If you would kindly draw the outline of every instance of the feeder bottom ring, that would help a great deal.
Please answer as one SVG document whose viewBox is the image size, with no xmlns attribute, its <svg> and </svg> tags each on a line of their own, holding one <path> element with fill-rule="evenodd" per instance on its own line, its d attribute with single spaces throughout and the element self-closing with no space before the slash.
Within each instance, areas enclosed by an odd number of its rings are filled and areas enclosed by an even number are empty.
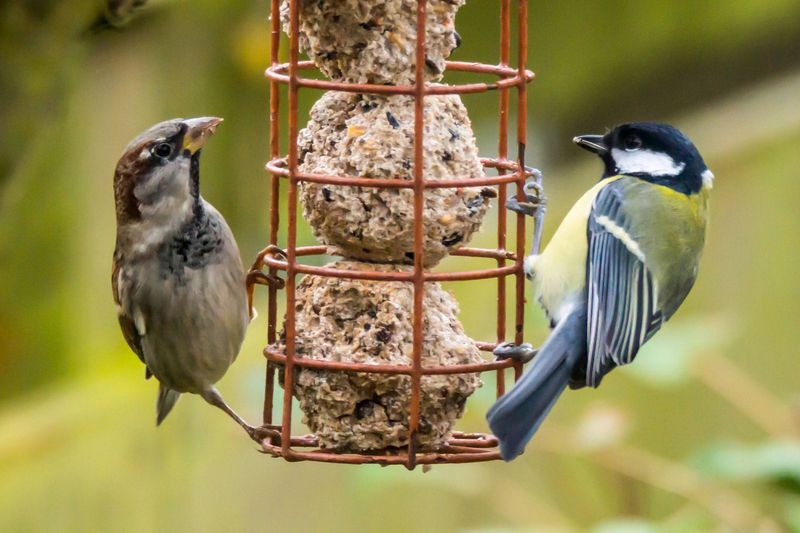
<svg viewBox="0 0 800 533">
<path fill-rule="evenodd" d="M 301 461 L 310 461 L 343 464 L 376 464 L 384 466 L 401 465 L 411 468 L 417 465 L 424 465 L 480 462 L 497 460 L 501 458 L 496 437 L 490 434 L 454 432 L 444 445 L 435 450 L 419 450 L 409 455 L 408 448 L 396 448 L 358 453 L 320 449 L 316 438 L 312 435 L 292 437 L 288 446 L 283 446 L 274 440 L 266 439 L 261 442 L 262 452 L 275 457 L 281 457 L 290 462 Z"/>
</svg>

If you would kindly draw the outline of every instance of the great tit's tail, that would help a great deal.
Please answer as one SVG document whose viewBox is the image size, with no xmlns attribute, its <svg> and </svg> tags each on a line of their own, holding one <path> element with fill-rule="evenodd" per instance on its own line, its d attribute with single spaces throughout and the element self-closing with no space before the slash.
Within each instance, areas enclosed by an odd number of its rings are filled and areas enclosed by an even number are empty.
<svg viewBox="0 0 800 533">
<path fill-rule="evenodd" d="M 180 393 L 169 388 L 162 384 L 159 384 L 159 390 L 157 402 L 157 425 L 160 425 L 169 413 L 177 401 L 180 395 Z"/>
<path fill-rule="evenodd" d="M 574 367 L 586 351 L 586 315 L 582 305 L 580 310 L 576 310 L 563 319 L 556 327 L 540 349 L 529 370 L 510 391 L 499 399 L 488 411 L 487 418 L 493 432 L 500 441 L 500 451 L 503 459 L 509 461 L 515 458 L 523 452 L 526 444 L 532 438 L 544 419 L 568 384 Z"/>
</svg>

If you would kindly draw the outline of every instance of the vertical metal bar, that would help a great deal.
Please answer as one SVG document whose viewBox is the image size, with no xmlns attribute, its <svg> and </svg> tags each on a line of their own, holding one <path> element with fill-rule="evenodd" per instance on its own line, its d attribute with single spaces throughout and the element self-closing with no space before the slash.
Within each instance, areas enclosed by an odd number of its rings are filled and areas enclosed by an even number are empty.
<svg viewBox="0 0 800 533">
<path fill-rule="evenodd" d="M 280 113 L 280 86 L 278 81 L 270 80 L 270 158 L 274 159 L 280 155 L 279 129 Z M 276 246 L 279 226 L 279 211 L 280 179 L 278 175 L 272 174 L 271 181 L 270 213 L 269 228 L 269 243 Z M 276 65 L 279 59 L 280 37 L 280 18 L 279 14 L 280 0 L 271 0 L 271 27 L 270 60 L 272 66 Z M 263 411 L 263 424 L 272 424 L 275 368 L 268 360 L 266 367 L 265 393 Z M 267 336 L 268 344 L 273 344 L 276 340 L 277 310 L 277 288 L 270 284 L 268 291 Z M 272 266 L 269 270 L 270 276 L 274 276 L 278 273 Z"/>
<path fill-rule="evenodd" d="M 298 125 L 298 87 L 297 79 L 299 48 L 299 0 L 290 0 L 290 41 L 288 133 L 289 138 L 288 159 L 289 182 L 287 198 L 288 210 L 287 244 L 286 315 L 285 321 L 286 339 L 286 359 L 284 381 L 284 399 L 283 404 L 281 444 L 283 457 L 291 460 L 291 422 L 294 381 L 295 337 L 296 261 L 297 205 L 297 177 L 298 149 L 297 145 Z"/>
<path fill-rule="evenodd" d="M 518 23 L 518 68 L 519 84 L 517 88 L 518 96 L 517 116 L 518 168 L 517 191 L 522 192 L 525 182 L 525 153 L 527 138 L 527 85 L 525 79 L 525 74 L 528 52 L 528 26 L 527 22 L 528 12 L 528 5 L 527 0 L 519 0 L 519 6 L 517 15 Z M 524 308 L 526 279 L 524 275 L 522 259 L 525 255 L 525 216 L 517 213 L 517 226 L 516 253 L 518 260 L 518 269 L 516 273 L 516 305 L 515 328 L 515 344 L 523 343 Z M 516 380 L 522 375 L 522 364 L 518 362 L 514 366 Z"/>
<path fill-rule="evenodd" d="M 508 135 L 509 93 L 508 89 L 500 89 L 499 94 L 498 160 L 505 161 L 508 156 Z M 507 66 L 510 60 L 510 0 L 501 0 L 500 65 Z M 506 329 L 506 277 L 498 277 L 497 282 L 497 315 L 496 338 L 498 343 L 505 341 Z M 506 250 L 507 217 L 506 203 L 507 197 L 507 184 L 501 184 L 498 189 L 498 200 L 497 245 L 498 249 Z M 496 394 L 498 398 L 505 393 L 505 373 L 504 368 L 496 371 Z M 505 266 L 506 262 L 504 259 L 498 259 L 498 266 Z"/>
<path fill-rule="evenodd" d="M 414 163 L 414 264 L 413 285 L 414 289 L 413 312 L 412 392 L 411 397 L 409 428 L 410 438 L 408 452 L 407 468 L 413 469 L 416 461 L 416 433 L 419 427 L 422 366 L 421 362 L 424 336 L 423 306 L 424 296 L 424 251 L 423 247 L 424 235 L 423 209 L 424 205 L 424 158 L 423 145 L 424 123 L 424 102 L 426 90 L 424 75 L 426 48 L 426 14 L 427 0 L 417 0 L 417 36 L 416 41 L 414 110 L 415 114 Z"/>
</svg>

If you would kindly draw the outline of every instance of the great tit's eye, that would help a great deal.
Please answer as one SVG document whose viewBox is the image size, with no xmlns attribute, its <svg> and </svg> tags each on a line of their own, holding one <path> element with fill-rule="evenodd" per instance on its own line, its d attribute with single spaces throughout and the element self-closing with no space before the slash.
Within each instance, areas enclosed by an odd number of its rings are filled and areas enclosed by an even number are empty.
<svg viewBox="0 0 800 533">
<path fill-rule="evenodd" d="M 638 135 L 632 134 L 625 138 L 624 143 L 624 147 L 626 151 L 635 151 L 642 147 L 642 140 Z"/>
<path fill-rule="evenodd" d="M 158 144 L 153 148 L 152 152 L 157 156 L 161 158 L 168 158 L 172 154 L 173 148 L 171 144 L 164 142 Z"/>
</svg>

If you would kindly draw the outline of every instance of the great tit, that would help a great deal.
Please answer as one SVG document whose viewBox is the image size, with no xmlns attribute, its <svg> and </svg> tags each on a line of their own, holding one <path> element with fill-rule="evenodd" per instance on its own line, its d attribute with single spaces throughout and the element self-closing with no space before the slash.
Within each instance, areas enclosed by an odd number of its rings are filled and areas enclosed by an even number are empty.
<svg viewBox="0 0 800 533">
<path fill-rule="evenodd" d="M 620 125 L 605 135 L 583 135 L 572 139 L 577 145 L 599 156 L 605 166 L 601 179 L 578 200 L 565 217 L 543 253 L 525 258 L 524 268 L 537 300 L 551 320 L 552 332 L 538 352 L 529 345 L 501 344 L 494 353 L 499 357 L 513 357 L 527 360 L 536 355 L 531 367 L 518 383 L 492 406 L 487 415 L 488 423 L 500 442 L 501 455 L 507 462 L 521 453 L 565 388 L 597 387 L 605 375 L 615 367 L 630 363 L 641 348 L 679 308 L 695 281 L 704 244 L 708 213 L 708 194 L 714 178 L 694 144 L 681 131 L 669 125 L 641 122 Z M 510 202 L 508 207 L 514 209 L 520 202 Z"/>
</svg>

